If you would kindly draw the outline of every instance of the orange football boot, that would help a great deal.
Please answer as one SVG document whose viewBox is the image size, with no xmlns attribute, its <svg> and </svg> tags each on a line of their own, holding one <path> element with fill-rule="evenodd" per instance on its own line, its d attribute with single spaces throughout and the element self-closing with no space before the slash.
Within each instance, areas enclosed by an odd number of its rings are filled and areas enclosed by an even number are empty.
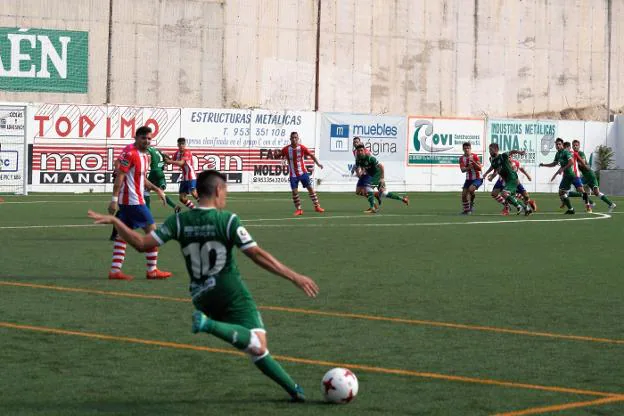
<svg viewBox="0 0 624 416">
<path fill-rule="evenodd" d="M 146 278 L 150 280 L 157 280 L 166 279 L 172 276 L 171 272 L 162 271 L 158 269 L 154 269 L 156 270 L 146 272 Z"/>
<path fill-rule="evenodd" d="M 111 280 L 127 280 L 125 281 L 133 280 L 134 277 L 130 275 L 124 274 L 124 273 L 120 271 L 118 272 L 109 272 L 109 274 L 108 278 Z"/>
</svg>

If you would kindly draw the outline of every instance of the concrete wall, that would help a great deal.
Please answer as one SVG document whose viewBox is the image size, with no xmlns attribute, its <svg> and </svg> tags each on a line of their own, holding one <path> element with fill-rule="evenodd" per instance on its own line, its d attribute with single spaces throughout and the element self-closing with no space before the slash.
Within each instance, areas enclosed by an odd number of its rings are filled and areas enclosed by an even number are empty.
<svg viewBox="0 0 624 416">
<path fill-rule="evenodd" d="M 612 57 L 611 107 L 624 109 L 624 0 L 323 0 L 321 16 L 319 102 L 321 111 L 458 116 L 501 116 L 528 115 L 572 108 L 605 106 L 607 99 L 607 4 L 612 3 Z M 113 0 L 112 24 L 110 103 L 165 106 L 230 107 L 313 110 L 315 103 L 315 81 L 317 0 Z M 90 31 L 89 94 L 52 94 L 0 92 L 0 101 L 106 103 L 109 0 L 2 0 L 0 25 Z"/>
</svg>

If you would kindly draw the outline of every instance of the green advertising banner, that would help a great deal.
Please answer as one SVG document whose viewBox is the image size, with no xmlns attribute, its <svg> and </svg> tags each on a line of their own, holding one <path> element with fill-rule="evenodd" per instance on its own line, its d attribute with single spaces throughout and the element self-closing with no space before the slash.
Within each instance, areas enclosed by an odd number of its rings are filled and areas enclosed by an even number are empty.
<svg viewBox="0 0 624 416">
<path fill-rule="evenodd" d="M 498 143 L 501 152 L 507 152 L 511 150 L 523 150 L 527 153 L 523 156 L 516 156 L 523 164 L 531 166 L 541 163 L 550 163 L 554 158 L 555 152 L 555 139 L 557 135 L 558 122 L 547 120 L 542 121 L 530 120 L 502 119 L 504 120 L 488 120 L 488 143 Z"/>
<path fill-rule="evenodd" d="M 38 29 L 0 28 L 0 90 L 44 92 L 86 93 L 88 89 L 88 32 Z"/>
</svg>

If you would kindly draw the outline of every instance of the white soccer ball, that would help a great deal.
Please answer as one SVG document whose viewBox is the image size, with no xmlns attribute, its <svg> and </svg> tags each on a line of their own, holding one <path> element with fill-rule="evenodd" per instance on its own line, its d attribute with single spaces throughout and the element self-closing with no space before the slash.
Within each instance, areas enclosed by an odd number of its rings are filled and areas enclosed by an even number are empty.
<svg viewBox="0 0 624 416">
<path fill-rule="evenodd" d="M 351 402 L 357 395 L 359 386 L 358 381 L 354 373 L 347 369 L 343 368 L 333 368 L 326 373 L 323 377 L 321 385 L 322 392 L 326 401 L 333 403 L 343 404 Z"/>
</svg>

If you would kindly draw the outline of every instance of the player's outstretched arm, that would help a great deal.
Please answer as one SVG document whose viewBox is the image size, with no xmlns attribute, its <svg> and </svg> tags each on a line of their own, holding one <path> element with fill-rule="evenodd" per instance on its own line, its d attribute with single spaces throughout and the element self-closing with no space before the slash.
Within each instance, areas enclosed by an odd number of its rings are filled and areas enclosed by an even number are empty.
<svg viewBox="0 0 624 416">
<path fill-rule="evenodd" d="M 519 169 L 525 176 L 530 182 L 532 179 L 531 177 L 526 170 L 522 167 L 519 168 Z"/>
<path fill-rule="evenodd" d="M 126 226 L 121 220 L 111 215 L 105 215 L 89 210 L 88 212 L 88 216 L 93 219 L 95 224 L 113 224 L 117 230 L 121 238 L 140 252 L 145 252 L 159 245 L 159 244 L 151 234 L 142 235 Z"/>
<path fill-rule="evenodd" d="M 146 177 L 145 180 L 145 184 L 146 188 L 155 192 L 158 194 L 159 198 L 163 204 L 163 206 L 166 206 L 166 197 L 163 190 L 152 183 Z"/>
<path fill-rule="evenodd" d="M 254 246 L 243 251 L 254 263 L 266 270 L 282 277 L 292 282 L 306 293 L 310 297 L 316 297 L 319 292 L 319 287 L 312 279 L 296 272 L 283 264 L 269 253 L 258 246 Z"/>
<path fill-rule="evenodd" d="M 119 192 L 121 188 L 121 184 L 123 183 L 126 173 L 122 171 L 118 170 L 115 178 L 113 188 L 112 195 L 112 199 L 110 203 L 108 209 L 109 214 L 113 214 L 117 211 L 118 207 L 118 198 Z"/>
<path fill-rule="evenodd" d="M 539 167 L 553 167 L 557 165 L 558 163 L 557 161 L 553 161 L 553 162 L 547 164 L 543 163 L 541 163 L 540 162 Z"/>
</svg>

